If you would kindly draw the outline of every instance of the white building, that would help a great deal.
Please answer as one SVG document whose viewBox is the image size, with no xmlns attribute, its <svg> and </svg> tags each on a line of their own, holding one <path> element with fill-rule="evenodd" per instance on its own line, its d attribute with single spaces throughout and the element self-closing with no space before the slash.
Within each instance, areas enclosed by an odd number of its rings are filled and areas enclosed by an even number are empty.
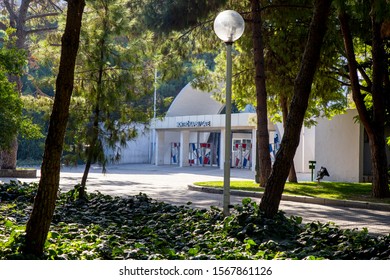
<svg viewBox="0 0 390 280">
<path fill-rule="evenodd" d="M 214 100 L 209 93 L 196 90 L 189 84 L 180 92 L 171 105 L 164 119 L 152 121 L 152 133 L 145 132 L 141 138 L 129 143 L 129 147 L 122 155 L 121 163 L 152 163 L 157 165 L 176 164 L 181 167 L 194 165 L 199 166 L 215 166 L 223 169 L 225 142 L 225 122 L 224 105 Z M 357 114 L 357 110 L 347 110 L 347 114 L 335 116 L 332 120 L 324 119 L 319 119 L 317 127 L 307 128 L 302 128 L 300 143 L 294 159 L 295 168 L 297 173 L 310 173 L 309 161 L 316 161 L 315 175 L 322 165 L 326 167 L 331 176 L 325 180 L 337 181 L 362 182 L 371 172 L 369 148 L 364 135 L 364 130 L 361 124 L 355 122 L 354 118 Z M 256 128 L 256 114 L 252 112 L 232 113 L 232 156 L 231 167 L 236 168 L 245 168 L 254 170 L 255 166 Z M 270 146 L 271 159 L 277 149 L 283 132 L 282 124 L 274 124 L 269 122 Z M 388 157 L 390 163 L 390 151 Z"/>
<path fill-rule="evenodd" d="M 225 114 L 221 114 L 224 108 L 224 104 L 219 103 L 212 98 L 210 93 L 204 92 L 194 89 L 189 83 L 178 95 L 170 107 L 164 119 L 156 122 L 154 127 L 156 130 L 156 145 L 155 162 L 157 165 L 166 164 L 177 164 L 181 166 L 199 165 L 206 166 L 218 166 L 222 169 L 223 168 L 225 144 Z M 231 123 L 232 129 L 232 167 L 249 168 L 254 169 L 253 159 L 256 140 L 255 113 L 245 112 L 233 114 Z M 276 128 L 273 124 L 269 123 L 269 129 L 271 133 L 275 133 Z"/>
<path fill-rule="evenodd" d="M 362 125 L 354 119 L 358 114 L 356 109 L 350 109 L 344 114 L 335 116 L 332 120 L 322 119 L 318 119 L 318 124 L 315 129 L 315 156 L 317 163 L 327 167 L 330 173 L 330 180 L 335 181 L 356 182 L 369 181 L 372 173 L 371 160 L 371 154 L 367 136 Z M 387 160 L 390 165 L 390 150 L 387 146 Z M 388 128 L 386 135 L 390 135 Z"/>
</svg>

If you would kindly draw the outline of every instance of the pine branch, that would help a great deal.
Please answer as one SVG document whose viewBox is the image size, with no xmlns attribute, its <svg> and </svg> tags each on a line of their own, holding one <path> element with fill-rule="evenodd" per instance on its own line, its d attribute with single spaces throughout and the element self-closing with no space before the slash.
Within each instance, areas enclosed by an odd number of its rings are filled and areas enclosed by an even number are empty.
<svg viewBox="0 0 390 280">
<path fill-rule="evenodd" d="M 57 27 L 47 27 L 43 28 L 33 29 L 25 31 L 27 35 L 28 34 L 32 34 L 41 32 L 50 31 L 57 30 Z"/>
<path fill-rule="evenodd" d="M 49 12 L 51 13 L 39 14 L 35 15 L 31 15 L 27 17 L 26 16 L 26 21 L 37 18 L 43 18 L 53 16 L 57 16 L 61 14 L 58 12 Z"/>
<path fill-rule="evenodd" d="M 263 11 L 267 9 L 274 8 L 289 8 L 287 9 L 293 8 L 297 8 L 308 9 L 312 10 L 313 8 L 313 6 L 303 5 L 285 4 L 272 4 L 264 6 L 259 10 Z"/>
<path fill-rule="evenodd" d="M 192 27 L 185 32 L 186 33 L 180 34 L 182 35 L 178 37 L 177 41 L 179 41 L 183 38 L 185 37 L 198 28 L 210 23 L 211 23 L 215 20 L 214 19 L 210 19 L 208 20 L 207 20 L 203 22 L 201 22 Z"/>
<path fill-rule="evenodd" d="M 368 87 L 371 88 L 372 84 L 372 81 L 371 80 L 361 65 L 357 65 L 357 68 L 359 72 L 362 76 L 366 82 Z"/>
<path fill-rule="evenodd" d="M 336 73 L 337 74 L 342 78 L 349 80 L 350 80 L 350 75 L 342 72 L 340 69 L 334 68 L 333 67 L 334 71 L 329 71 L 324 73 L 328 74 L 332 74 Z M 336 81 L 340 83 L 344 86 L 352 87 L 352 83 L 348 83 L 340 80 L 336 78 L 332 77 L 332 75 L 327 76 L 327 77 Z M 364 86 L 359 83 L 359 86 L 360 90 L 363 90 L 369 93 L 371 92 L 371 87 L 370 85 L 366 86 Z"/>
<path fill-rule="evenodd" d="M 54 99 L 54 97 L 52 97 L 43 92 L 40 87 L 39 87 L 34 79 L 31 79 L 31 81 L 34 86 L 36 90 L 35 92 L 35 96 L 42 96 L 52 99 Z"/>
<path fill-rule="evenodd" d="M 4 3 L 7 10 L 10 15 L 11 22 L 12 21 L 16 21 L 18 17 L 12 8 L 9 2 L 9 0 L 4 0 Z"/>
<path fill-rule="evenodd" d="M 61 12 L 63 12 L 63 9 L 51 0 L 47 1 L 56 9 Z"/>
</svg>

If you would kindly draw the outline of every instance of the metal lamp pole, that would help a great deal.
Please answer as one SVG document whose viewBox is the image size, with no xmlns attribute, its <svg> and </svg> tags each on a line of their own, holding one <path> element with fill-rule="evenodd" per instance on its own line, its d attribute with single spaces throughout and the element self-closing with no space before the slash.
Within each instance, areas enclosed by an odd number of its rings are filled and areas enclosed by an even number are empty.
<svg viewBox="0 0 390 280">
<path fill-rule="evenodd" d="M 226 93 L 225 124 L 225 147 L 224 170 L 224 176 L 223 199 L 223 211 L 224 215 L 229 215 L 230 195 L 230 179 L 231 157 L 232 148 L 231 129 L 231 99 L 232 67 L 232 56 L 231 58 L 232 43 L 228 42 L 230 43 L 226 43 Z"/>
<path fill-rule="evenodd" d="M 231 54 L 233 42 L 240 38 L 244 31 L 245 24 L 243 19 L 239 13 L 231 10 L 227 10 L 219 13 L 214 22 L 214 30 L 216 34 L 221 40 L 225 42 L 226 48 L 226 91 L 225 124 L 225 147 L 224 170 L 223 206 L 223 212 L 225 216 L 230 214 L 229 208 L 230 202 L 230 176 L 232 144 L 231 133 L 231 109 L 232 105 L 231 103 L 232 89 L 232 58 Z"/>
</svg>

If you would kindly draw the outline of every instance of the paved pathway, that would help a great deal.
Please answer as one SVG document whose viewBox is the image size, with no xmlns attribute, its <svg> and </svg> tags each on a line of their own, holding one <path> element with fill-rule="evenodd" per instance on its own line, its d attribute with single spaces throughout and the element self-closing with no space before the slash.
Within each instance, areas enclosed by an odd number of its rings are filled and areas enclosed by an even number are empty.
<svg viewBox="0 0 390 280">
<path fill-rule="evenodd" d="M 87 185 L 88 192 L 97 191 L 112 195 L 135 195 L 141 192 L 146 194 L 155 199 L 175 204 L 185 204 L 191 201 L 193 206 L 198 207 L 222 206 L 222 195 L 188 190 L 188 185 L 198 181 L 204 181 L 223 180 L 223 171 L 216 168 L 186 167 L 182 168 L 175 166 L 157 166 L 145 164 L 110 165 L 106 174 L 101 174 L 101 168 L 93 168 L 90 173 Z M 280 207 L 287 215 L 294 215 L 303 217 L 303 222 L 317 221 L 326 222 L 331 221 L 344 228 L 368 228 L 369 232 L 381 234 L 390 234 L 390 212 L 364 209 L 320 205 L 287 201 L 282 201 Z M 79 183 L 83 172 L 83 167 L 75 168 L 62 168 L 60 187 L 64 192 Z M 254 172 L 247 170 L 232 169 L 231 180 L 253 180 Z M 242 197 L 231 196 L 232 204 L 241 203 Z M 310 174 L 298 174 L 299 180 L 310 180 Z M 258 197 L 253 200 L 259 201 Z"/>
</svg>

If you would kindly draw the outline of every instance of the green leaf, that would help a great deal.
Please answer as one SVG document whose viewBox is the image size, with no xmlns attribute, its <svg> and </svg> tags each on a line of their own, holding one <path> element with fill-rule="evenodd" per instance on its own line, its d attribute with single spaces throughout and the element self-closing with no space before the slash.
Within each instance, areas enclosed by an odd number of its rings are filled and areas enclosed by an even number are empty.
<svg viewBox="0 0 390 280">
<path fill-rule="evenodd" d="M 243 206 L 248 206 L 251 202 L 252 201 L 251 198 L 246 198 L 242 199 L 242 202 Z"/>
<path fill-rule="evenodd" d="M 8 220 L 6 220 L 4 225 L 5 225 L 6 228 L 10 228 L 14 227 L 14 223 L 12 221 Z"/>
<path fill-rule="evenodd" d="M 249 245 L 253 245 L 251 246 L 257 245 L 255 241 L 252 239 L 245 239 L 244 242 L 245 243 Z"/>
<path fill-rule="evenodd" d="M 191 248 L 188 250 L 188 254 L 192 256 L 194 256 L 198 254 L 199 250 L 198 248 Z"/>
</svg>

